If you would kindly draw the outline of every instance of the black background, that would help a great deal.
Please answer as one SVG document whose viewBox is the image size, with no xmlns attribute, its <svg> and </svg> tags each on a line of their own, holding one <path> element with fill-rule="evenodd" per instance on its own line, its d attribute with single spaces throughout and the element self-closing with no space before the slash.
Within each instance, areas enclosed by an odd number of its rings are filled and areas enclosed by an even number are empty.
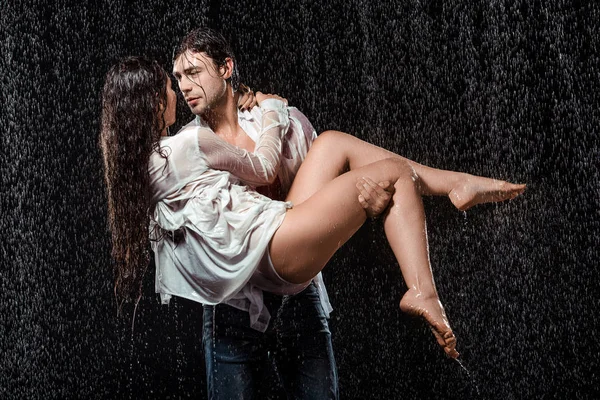
<svg viewBox="0 0 600 400">
<path fill-rule="evenodd" d="M 284 95 L 310 118 L 318 132 L 328 129 L 343 130 L 428 165 L 527 183 L 529 188 L 521 198 L 506 204 L 481 206 L 466 213 L 457 212 L 446 198 L 426 199 L 432 263 L 440 295 L 459 341 L 459 351 L 471 378 L 453 361 L 446 358 L 425 326 L 402 315 L 397 306 L 404 289 L 398 267 L 382 235 L 381 222 L 368 222 L 331 262 L 324 274 L 335 311 L 330 319 L 343 399 L 488 398 L 492 399 L 593 398 L 598 394 L 598 309 L 599 175 L 598 171 L 599 9 L 593 2 L 547 1 L 334 1 L 324 2 L 216 1 L 139 2 L 101 1 L 1 2 L 1 171 L 2 181 L 0 299 L 0 398 L 205 398 L 205 386 L 201 336 L 201 306 L 180 300 L 161 307 L 153 293 L 153 274 L 149 274 L 131 334 L 131 308 L 125 318 L 116 318 L 100 157 L 97 144 L 101 88 L 107 68 L 122 55 L 142 54 L 159 59 L 169 71 L 172 48 L 188 30 L 204 24 L 219 29 L 234 44 L 242 77 L 252 88 Z M 179 125 L 191 118 L 183 104 L 179 111 Z M 276 381 L 268 380 L 276 399 Z"/>
</svg>

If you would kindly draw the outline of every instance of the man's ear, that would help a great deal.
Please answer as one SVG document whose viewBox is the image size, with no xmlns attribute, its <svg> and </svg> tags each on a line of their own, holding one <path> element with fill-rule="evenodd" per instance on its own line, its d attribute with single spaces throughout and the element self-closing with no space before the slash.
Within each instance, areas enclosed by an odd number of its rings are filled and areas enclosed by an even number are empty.
<svg viewBox="0 0 600 400">
<path fill-rule="evenodd" d="M 230 78 L 233 72 L 234 66 L 234 62 L 232 58 L 228 57 L 225 59 L 225 63 L 224 65 L 220 67 L 221 77 L 226 80 Z"/>
</svg>

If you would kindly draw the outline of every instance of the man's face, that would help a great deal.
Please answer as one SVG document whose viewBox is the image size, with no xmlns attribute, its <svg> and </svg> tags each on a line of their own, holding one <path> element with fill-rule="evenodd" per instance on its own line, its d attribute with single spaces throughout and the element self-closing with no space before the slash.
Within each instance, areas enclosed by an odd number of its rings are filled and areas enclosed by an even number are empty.
<svg viewBox="0 0 600 400">
<path fill-rule="evenodd" d="M 186 101 L 192 112 L 196 115 L 202 115 L 211 109 L 215 108 L 224 100 L 227 87 L 225 79 L 230 75 L 226 67 L 217 68 L 213 60 L 207 56 L 203 51 L 199 53 L 188 50 L 180 55 L 175 61 L 173 69 L 173 74 Z"/>
</svg>

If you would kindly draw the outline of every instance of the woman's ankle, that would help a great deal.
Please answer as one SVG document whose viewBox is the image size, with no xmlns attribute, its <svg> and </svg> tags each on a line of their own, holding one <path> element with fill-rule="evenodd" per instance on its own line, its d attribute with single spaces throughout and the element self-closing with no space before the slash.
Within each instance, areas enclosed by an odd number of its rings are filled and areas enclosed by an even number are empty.
<svg viewBox="0 0 600 400">
<path fill-rule="evenodd" d="M 435 289 L 431 290 L 421 290 L 417 288 L 413 287 L 408 289 L 401 299 L 400 306 L 403 311 L 409 311 L 415 308 L 415 307 L 419 307 L 432 302 L 439 302 L 439 298 L 437 293 Z"/>
</svg>

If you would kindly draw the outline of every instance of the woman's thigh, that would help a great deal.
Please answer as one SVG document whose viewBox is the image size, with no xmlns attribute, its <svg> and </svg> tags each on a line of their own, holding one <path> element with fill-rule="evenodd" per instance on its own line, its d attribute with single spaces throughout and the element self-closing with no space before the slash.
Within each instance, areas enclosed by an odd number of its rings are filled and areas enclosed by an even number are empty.
<svg viewBox="0 0 600 400">
<path fill-rule="evenodd" d="M 356 184 L 360 178 L 366 176 L 376 181 L 388 180 L 394 182 L 398 179 L 412 179 L 412 169 L 407 163 L 397 158 L 389 158 L 348 172 L 328 182 L 308 199 L 287 211 L 285 219 L 271 241 L 270 252 L 274 267 L 283 278 L 294 283 L 306 282 L 316 275 L 333 255 L 360 227 L 366 219 L 366 213 L 358 201 L 358 192 Z"/>
</svg>

